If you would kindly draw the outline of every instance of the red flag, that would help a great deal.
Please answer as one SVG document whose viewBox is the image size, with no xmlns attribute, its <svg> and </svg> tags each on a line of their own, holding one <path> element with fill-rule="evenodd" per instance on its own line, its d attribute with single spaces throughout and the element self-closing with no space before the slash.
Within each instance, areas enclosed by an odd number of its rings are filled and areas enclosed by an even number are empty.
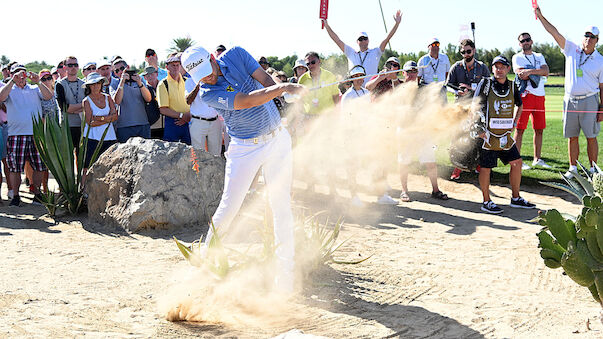
<svg viewBox="0 0 603 339">
<path fill-rule="evenodd" d="M 327 19 L 328 15 L 328 0 L 321 0 L 320 5 L 319 18 L 322 19 Z M 322 29 L 324 29 L 324 23 L 322 23 Z"/>
<path fill-rule="evenodd" d="M 535 11 L 538 7 L 537 0 L 532 0 L 532 6 Z M 535 15 L 537 21 L 538 19 L 538 18 L 536 14 Z"/>
</svg>

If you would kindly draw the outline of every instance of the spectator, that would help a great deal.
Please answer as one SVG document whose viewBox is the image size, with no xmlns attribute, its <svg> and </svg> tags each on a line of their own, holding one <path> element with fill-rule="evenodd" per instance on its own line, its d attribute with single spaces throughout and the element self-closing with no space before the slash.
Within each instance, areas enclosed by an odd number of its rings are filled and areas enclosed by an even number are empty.
<svg viewBox="0 0 603 339">
<path fill-rule="evenodd" d="M 117 121 L 119 117 L 115 104 L 111 96 L 102 92 L 102 87 L 108 82 L 106 78 L 95 72 L 93 72 L 86 77 L 85 88 L 85 92 L 86 96 L 83 102 L 86 127 L 85 135 L 88 136 L 84 166 L 84 175 L 82 179 L 82 186 L 86 181 L 87 173 L 93 155 L 106 129 L 107 131 L 99 152 L 99 156 L 107 150 L 112 145 L 116 143 L 116 133 L 112 124 Z"/>
<path fill-rule="evenodd" d="M 85 79 L 88 75 L 89 74 L 93 72 L 96 72 L 97 69 L 96 62 L 87 62 L 82 68 L 82 74 Z"/>
<path fill-rule="evenodd" d="M 295 64 L 293 68 L 294 75 L 293 76 L 290 81 L 290 82 L 294 83 L 298 82 L 300 77 L 309 70 L 304 60 L 305 59 L 298 59 Z"/>
<path fill-rule="evenodd" d="M 79 144 L 81 135 L 81 122 L 80 115 L 83 111 L 82 106 L 82 101 L 84 97 L 83 81 L 77 77 L 79 69 L 77 60 L 74 56 L 70 56 L 65 59 L 64 68 L 67 72 L 66 76 L 61 78 L 55 85 L 55 92 L 62 117 L 68 119 L 72 140 L 76 153 L 79 148 Z"/>
<path fill-rule="evenodd" d="M 280 71 L 276 72 L 276 78 L 278 81 L 278 83 L 283 83 L 287 82 L 288 79 L 286 75 L 283 71 Z"/>
<path fill-rule="evenodd" d="M 34 170 L 33 178 L 35 190 L 34 203 L 42 200 L 39 189 L 42 173 L 46 169 L 33 140 L 33 118 L 41 119 L 41 100 L 48 100 L 54 95 L 42 82 L 38 86 L 27 84 L 27 77 L 35 84 L 39 82 L 39 77 L 36 73 L 28 72 L 22 64 L 14 64 L 11 68 L 11 79 L 0 91 L 0 102 L 5 102 L 7 110 L 8 134 L 7 153 L 11 184 L 14 194 L 9 206 L 20 206 L 19 188 L 21 183 L 21 176 L 26 160 L 30 162 Z"/>
<path fill-rule="evenodd" d="M 397 30 L 401 22 L 402 14 L 399 9 L 394 16 L 395 23 L 385 39 L 381 43 L 378 48 L 368 49 L 369 39 L 366 32 L 360 32 L 357 39 L 359 51 L 355 51 L 353 48 L 344 43 L 330 27 L 326 19 L 322 19 L 323 22 L 328 34 L 348 59 L 348 64 L 349 68 L 356 65 L 362 65 L 368 74 L 373 74 L 377 73 L 380 59 L 388 43 Z M 366 85 L 369 79 L 365 78 L 364 84 Z"/>
<path fill-rule="evenodd" d="M 192 147 L 206 150 L 213 155 L 220 155 L 222 147 L 222 125 L 218 117 L 217 111 L 203 102 L 199 90 L 202 83 L 195 83 L 193 79 L 189 78 L 185 82 L 187 104 L 190 104 L 190 112 L 192 119 L 189 125 Z"/>
<path fill-rule="evenodd" d="M 487 66 L 480 61 L 475 59 L 475 45 L 473 41 L 469 39 L 463 39 L 460 44 L 460 54 L 462 55 L 463 59 L 457 62 L 450 68 L 446 82 L 446 83 L 454 86 L 460 88 L 459 90 L 452 89 L 457 101 L 461 98 L 472 98 L 477 85 L 482 79 L 490 77 L 490 73 Z M 462 170 L 459 168 L 455 168 L 452 173 L 450 179 L 453 180 L 459 180 Z"/>
<path fill-rule="evenodd" d="M 165 116 L 165 124 L 163 141 L 182 142 L 190 146 L 191 142 L 190 132 L 188 124 L 191 120 L 190 107 L 186 102 L 185 93 L 185 81 L 181 74 L 180 52 L 176 54 L 172 53 L 166 61 L 166 65 L 168 72 L 168 77 L 160 82 L 157 89 L 158 102 L 161 114 Z"/>
<path fill-rule="evenodd" d="M 408 191 L 408 166 L 411 162 L 413 157 L 417 156 L 420 163 L 424 164 L 432 186 L 432 191 L 431 196 L 436 199 L 443 200 L 449 200 L 448 196 L 439 190 L 437 179 L 438 178 L 435 154 L 435 145 L 429 143 L 425 143 L 418 145 L 413 145 L 408 139 L 406 143 L 401 143 L 405 148 L 398 153 L 398 160 L 400 173 L 400 177 L 402 189 L 400 196 L 400 201 L 405 202 L 411 201 Z M 404 64 L 403 71 L 405 86 L 417 86 L 418 69 L 416 61 L 409 60 Z M 397 130 L 397 134 L 401 139 L 404 135 L 403 126 L 399 126 Z"/>
<path fill-rule="evenodd" d="M 53 117 L 59 115 L 59 108 L 55 96 L 48 100 L 41 100 L 42 112 L 43 117 Z M 41 82 L 54 93 L 55 85 L 52 75 L 48 69 L 42 69 L 39 73 L 39 77 Z"/>
<path fill-rule="evenodd" d="M 269 62 L 267 61 L 266 57 L 262 56 L 257 60 L 260 66 L 266 71 L 271 66 Z"/>
<path fill-rule="evenodd" d="M 396 70 L 400 70 L 400 63 L 397 57 L 390 57 L 385 63 L 383 71 L 378 74 L 374 76 L 366 83 L 366 87 L 372 94 L 372 98 L 375 99 L 384 93 L 389 92 L 402 83 L 402 81 L 398 78 Z"/>
<path fill-rule="evenodd" d="M 511 136 L 512 131 L 522 113 L 522 98 L 516 85 L 507 79 L 507 75 L 510 69 L 510 62 L 503 56 L 498 56 L 493 59 L 492 66 L 493 78 L 484 79 L 478 84 L 474 97 L 474 105 L 481 108 L 479 112 L 483 131 L 480 136 L 483 140 L 479 161 L 481 168 L 479 172 L 479 182 L 483 197 L 482 211 L 495 214 L 502 213 L 502 209 L 491 200 L 489 190 L 491 169 L 497 166 L 498 158 L 505 164 L 510 164 L 509 180 L 511 185 L 512 195 L 510 207 L 531 209 L 536 207 L 520 196 L 521 170 L 522 159 Z"/>
<path fill-rule="evenodd" d="M 160 68 L 158 64 L 158 57 L 156 53 L 153 49 L 150 48 L 146 50 L 145 55 L 145 60 L 148 66 L 154 67 L 157 71 L 157 77 L 159 81 L 160 81 L 166 78 L 168 73 L 166 69 Z"/>
<path fill-rule="evenodd" d="M 2 65 L 1 71 L 2 71 L 3 78 L 2 82 L 5 83 L 7 83 L 10 79 L 10 64 L 4 64 L 6 65 Z"/>
<path fill-rule="evenodd" d="M 62 79 L 66 77 L 68 72 L 67 68 L 65 66 L 65 60 L 63 60 L 59 62 L 59 64 L 55 67 L 57 67 L 57 71 L 59 75 L 59 79 L 58 80 Z"/>
<path fill-rule="evenodd" d="M 109 87 L 110 87 L 109 83 L 111 82 L 112 78 L 112 65 L 108 60 L 102 59 L 104 60 L 99 61 L 97 65 L 97 70 L 95 71 L 108 80 L 102 85 L 102 92 L 105 94 L 110 94 Z"/>
<path fill-rule="evenodd" d="M 55 83 L 56 82 L 59 80 L 60 76 L 58 72 L 58 70 L 56 66 L 51 69 L 51 74 Z"/>
<path fill-rule="evenodd" d="M 521 83 L 520 90 L 522 95 L 523 111 L 518 124 L 515 135 L 516 145 L 521 155 L 521 150 L 523 135 L 527 127 L 530 116 L 532 116 L 532 126 L 534 130 L 534 135 L 533 139 L 534 147 L 533 167 L 537 166 L 549 169 L 552 168 L 541 157 L 542 144 L 543 138 L 543 131 L 546 127 L 545 106 L 545 93 L 543 77 L 548 76 L 549 72 L 548 66 L 542 54 L 531 51 L 533 42 L 529 33 L 523 33 L 518 36 L 519 44 L 522 49 L 519 53 L 515 54 L 512 58 L 513 69 L 517 79 Z M 531 169 L 529 165 L 525 163 L 521 166 L 523 170 Z"/>
<path fill-rule="evenodd" d="M 221 44 L 217 46 L 215 51 L 214 54 L 216 58 L 222 54 L 226 49 L 224 45 Z"/>
<path fill-rule="evenodd" d="M 12 199 L 12 194 L 13 192 L 9 178 L 9 173 L 7 164 L 6 159 L 6 151 L 8 135 L 7 119 L 6 106 L 4 102 L 0 102 L 0 158 L 2 161 L 3 166 L 7 184 L 8 187 L 9 199 Z M 0 89 L 5 86 L 5 82 L 0 82 Z M 0 186 L 1 188 L 2 177 L 1 170 L 0 173 Z M 10 81 L 10 68 L 9 70 L 8 77 L 6 80 Z"/>
<path fill-rule="evenodd" d="M 339 102 L 339 92 L 336 86 L 327 86 L 322 88 L 310 91 L 304 98 L 304 107 L 306 114 L 306 118 L 313 118 L 319 115 L 323 110 L 334 107 Z M 305 61 L 310 71 L 305 73 L 299 78 L 299 84 L 312 88 L 333 83 L 337 81 L 335 75 L 329 71 L 320 67 L 321 65 L 321 61 L 319 55 L 315 52 L 308 52 L 305 57 Z"/>
<path fill-rule="evenodd" d="M 117 86 L 111 85 L 110 91 L 112 98 L 119 109 L 119 116 L 114 125 L 116 130 L 117 140 L 122 144 L 132 137 L 141 137 L 147 139 L 151 137 L 150 125 L 146 113 L 145 104 L 151 101 L 152 97 L 150 92 L 144 85 L 140 77 L 135 70 L 130 70 L 126 62 L 119 59 L 116 63 L 120 76 L 120 80 Z"/>
<path fill-rule="evenodd" d="M 449 59 L 446 54 L 439 53 L 440 47 L 440 43 L 437 38 L 433 38 L 428 45 L 428 49 L 429 53 L 421 57 L 418 62 L 419 71 L 418 74 L 418 82 L 421 83 L 428 84 L 442 82 L 446 81 L 450 67 Z"/>
<path fill-rule="evenodd" d="M 149 112 L 152 111 L 151 115 L 159 114 L 159 118 L 155 122 L 151 124 L 151 138 L 160 140 L 163 139 L 164 131 L 164 116 L 160 114 L 159 108 L 157 100 L 157 87 L 159 82 L 157 70 L 151 66 L 147 66 L 142 74 L 147 84 L 146 86 L 151 94 L 151 101 L 146 104 L 147 116 L 149 116 Z"/>
<path fill-rule="evenodd" d="M 591 173 L 595 171 L 593 164 L 597 162 L 599 150 L 597 139 L 600 129 L 600 121 L 603 121 L 603 93 L 603 57 L 595 48 L 599 38 L 599 29 L 593 25 L 586 28 L 581 46 L 567 39 L 542 15 L 540 8 L 536 8 L 535 12 L 543 26 L 553 37 L 561 49 L 566 58 L 565 67 L 565 91 L 563 120 L 564 124 L 563 132 L 565 138 L 568 138 L 569 170 L 565 173 L 565 177 L 572 178 L 577 172 L 577 162 L 579 154 L 579 140 L 580 130 L 582 130 L 587 140 L 587 151 Z"/>
</svg>

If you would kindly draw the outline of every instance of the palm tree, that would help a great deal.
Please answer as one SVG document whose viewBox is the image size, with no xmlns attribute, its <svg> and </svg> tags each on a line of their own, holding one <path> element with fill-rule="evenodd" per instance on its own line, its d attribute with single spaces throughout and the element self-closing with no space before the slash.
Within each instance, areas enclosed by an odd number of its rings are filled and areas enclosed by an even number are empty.
<svg viewBox="0 0 603 339">
<path fill-rule="evenodd" d="M 183 52 L 189 47 L 193 46 L 196 42 L 192 40 L 191 36 L 187 36 L 183 38 L 176 38 L 172 40 L 172 45 L 169 50 L 171 52 Z"/>
</svg>

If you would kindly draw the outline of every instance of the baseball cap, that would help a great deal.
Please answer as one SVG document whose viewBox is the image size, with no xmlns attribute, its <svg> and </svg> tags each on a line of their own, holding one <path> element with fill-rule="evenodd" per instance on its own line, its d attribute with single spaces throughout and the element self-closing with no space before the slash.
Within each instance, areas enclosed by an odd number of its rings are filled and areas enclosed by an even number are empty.
<svg viewBox="0 0 603 339">
<path fill-rule="evenodd" d="M 1 70 L 9 69 L 10 71 L 10 64 L 4 64 L 3 66 L 2 64 Z"/>
<path fill-rule="evenodd" d="M 226 50 L 226 47 L 223 45 L 221 44 L 216 47 L 216 51 L 222 52 Z"/>
<path fill-rule="evenodd" d="M 156 55 L 155 49 L 154 51 L 152 48 L 148 48 L 145 52 L 145 57 L 150 57 L 148 56 Z"/>
<path fill-rule="evenodd" d="M 203 78 L 211 74 L 213 70 L 210 60 L 211 60 L 211 54 L 204 48 L 200 46 L 193 46 L 186 49 L 182 54 L 180 59 L 182 66 L 191 76 L 195 83 L 199 82 Z"/>
<path fill-rule="evenodd" d="M 366 32 L 362 31 L 361 31 L 358 36 L 358 38 L 363 37 L 369 38 L 368 37 L 368 36 Z"/>
<path fill-rule="evenodd" d="M 112 66 L 112 64 L 109 60 L 103 59 L 101 60 L 96 64 L 98 69 L 99 68 L 100 68 L 104 66 Z"/>
<path fill-rule="evenodd" d="M 418 69 L 416 61 L 410 60 L 406 62 L 403 67 L 403 71 L 417 70 Z"/>
<path fill-rule="evenodd" d="M 51 75 L 51 74 L 50 70 L 46 69 L 43 69 L 39 71 L 39 77 L 41 78 L 45 75 Z"/>
<path fill-rule="evenodd" d="M 593 34 L 598 38 L 599 34 L 599 30 L 598 27 L 594 26 L 587 26 L 585 30 L 585 32 L 589 32 Z"/>
<path fill-rule="evenodd" d="M 303 67 L 307 69 L 308 68 L 306 63 L 304 59 L 298 59 L 295 63 L 295 64 L 293 68 L 294 70 L 299 67 Z"/>
<path fill-rule="evenodd" d="M 153 66 L 149 66 L 144 69 L 144 71 L 140 74 L 143 76 L 150 74 L 155 73 L 157 72 L 157 68 L 156 70 Z"/>
<path fill-rule="evenodd" d="M 82 68 L 82 69 L 86 69 L 91 66 L 95 66 L 96 68 L 96 62 L 87 62 Z"/>
<path fill-rule="evenodd" d="M 264 56 L 262 56 L 257 60 L 259 64 L 268 64 L 266 65 L 270 66 L 270 64 Z"/>
<path fill-rule="evenodd" d="M 51 72 L 51 74 L 54 74 L 58 72 L 56 65 L 55 67 L 52 67 Z"/>
<path fill-rule="evenodd" d="M 350 69 L 349 74 L 350 77 L 357 75 L 366 75 L 366 72 L 363 66 L 359 65 L 355 65 L 357 66 L 354 66 Z"/>
<path fill-rule="evenodd" d="M 26 70 L 26 67 L 24 65 L 17 63 L 16 63 L 11 66 L 11 73 L 14 73 L 19 70 Z"/>
<path fill-rule="evenodd" d="M 432 44 L 437 42 L 438 43 L 439 43 L 439 39 L 435 37 L 434 37 L 428 41 L 431 41 L 428 44 L 428 46 L 432 45 Z"/>
<path fill-rule="evenodd" d="M 399 65 L 400 65 L 400 62 L 398 58 L 393 56 L 389 58 L 388 58 L 385 64 L 391 63 L 395 63 Z"/>
<path fill-rule="evenodd" d="M 119 58 L 117 59 L 116 59 L 112 61 L 112 65 L 116 65 L 123 62 L 124 63 L 126 63 L 126 65 L 128 64 L 124 61 L 126 60 L 124 60 L 120 58 Z"/>
<path fill-rule="evenodd" d="M 494 57 L 492 64 L 494 64 L 493 65 L 497 63 L 501 63 L 506 66 L 510 66 L 510 64 L 507 58 L 501 55 Z"/>
<path fill-rule="evenodd" d="M 165 61 L 166 63 L 177 62 L 181 62 L 181 59 L 182 53 L 180 52 L 168 57 L 166 61 Z"/>
</svg>

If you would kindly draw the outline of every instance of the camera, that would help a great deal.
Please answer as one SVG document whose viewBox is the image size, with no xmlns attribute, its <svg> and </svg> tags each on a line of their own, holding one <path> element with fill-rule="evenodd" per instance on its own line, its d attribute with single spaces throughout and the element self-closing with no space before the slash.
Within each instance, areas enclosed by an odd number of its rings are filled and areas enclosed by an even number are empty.
<svg viewBox="0 0 603 339">
<path fill-rule="evenodd" d="M 126 81 L 131 82 L 137 82 L 133 79 L 134 75 L 137 75 L 137 71 L 134 69 L 129 69 L 125 71 L 129 76 L 130 78 Z"/>
</svg>

